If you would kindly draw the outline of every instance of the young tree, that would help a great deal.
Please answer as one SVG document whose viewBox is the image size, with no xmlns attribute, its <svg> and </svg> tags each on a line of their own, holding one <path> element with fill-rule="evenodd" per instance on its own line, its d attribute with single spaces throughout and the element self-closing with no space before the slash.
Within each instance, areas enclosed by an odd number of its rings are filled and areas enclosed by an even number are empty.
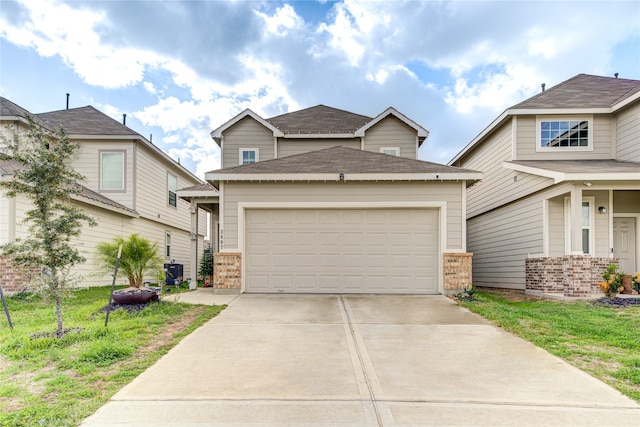
<svg viewBox="0 0 640 427">
<path fill-rule="evenodd" d="M 96 248 L 97 252 L 96 262 L 101 269 L 106 272 L 111 272 L 115 266 L 118 250 L 122 243 L 122 251 L 119 268 L 128 278 L 130 287 L 140 288 L 143 283 L 144 274 L 148 272 L 155 276 L 162 272 L 164 260 L 158 253 L 158 245 L 137 234 L 132 234 L 126 239 L 120 236 L 113 239 L 111 241 L 99 243 Z"/>
<path fill-rule="evenodd" d="M 26 116 L 28 128 L 24 136 L 15 135 L 13 139 L 5 142 L 4 154 L 0 154 L 0 159 L 6 161 L 13 160 L 18 165 L 14 173 L 14 179 L 0 181 L 0 188 L 4 188 L 7 197 L 25 196 L 33 205 L 33 209 L 26 212 L 25 223 L 29 225 L 29 236 L 4 245 L 0 248 L 2 254 L 12 256 L 15 264 L 43 269 L 35 289 L 46 298 L 55 301 L 58 337 L 64 333 L 62 315 L 62 303 L 65 295 L 76 281 L 69 273 L 71 268 L 85 260 L 78 250 L 71 246 L 71 239 L 80 235 L 83 223 L 93 226 L 97 223 L 81 209 L 71 204 L 71 196 L 81 194 L 81 188 L 79 183 L 84 177 L 70 167 L 70 160 L 79 147 L 78 143 L 71 142 L 62 128 L 55 132 L 49 130 L 36 123 L 30 116 Z"/>
<path fill-rule="evenodd" d="M 203 280 L 206 281 L 208 277 L 213 276 L 213 248 L 210 243 L 206 243 L 203 252 L 203 256 L 200 263 L 199 273 Z"/>
</svg>

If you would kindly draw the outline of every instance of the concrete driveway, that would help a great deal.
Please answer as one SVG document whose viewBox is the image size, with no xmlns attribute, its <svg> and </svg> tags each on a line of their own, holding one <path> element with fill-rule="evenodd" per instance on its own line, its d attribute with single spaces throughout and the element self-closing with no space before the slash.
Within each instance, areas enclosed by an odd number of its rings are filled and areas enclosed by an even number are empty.
<svg viewBox="0 0 640 427">
<path fill-rule="evenodd" d="M 640 425 L 640 407 L 610 387 L 531 344 L 515 337 L 441 296 L 319 295 L 249 295 L 243 294 L 217 317 L 187 337 L 167 355 L 115 395 L 112 400 L 81 425 L 88 426 L 187 426 L 191 425 L 244 426 L 415 426 L 419 425 L 552 426 Z"/>
</svg>

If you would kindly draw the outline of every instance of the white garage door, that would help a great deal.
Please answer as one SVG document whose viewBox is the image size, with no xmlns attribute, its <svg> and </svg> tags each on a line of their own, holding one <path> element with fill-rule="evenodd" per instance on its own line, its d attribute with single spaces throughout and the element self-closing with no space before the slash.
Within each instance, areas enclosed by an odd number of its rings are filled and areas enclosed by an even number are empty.
<svg viewBox="0 0 640 427">
<path fill-rule="evenodd" d="M 433 294 L 438 293 L 439 238 L 438 211 L 433 209 L 248 209 L 245 218 L 245 292 L 270 293 L 408 293 Z"/>
</svg>

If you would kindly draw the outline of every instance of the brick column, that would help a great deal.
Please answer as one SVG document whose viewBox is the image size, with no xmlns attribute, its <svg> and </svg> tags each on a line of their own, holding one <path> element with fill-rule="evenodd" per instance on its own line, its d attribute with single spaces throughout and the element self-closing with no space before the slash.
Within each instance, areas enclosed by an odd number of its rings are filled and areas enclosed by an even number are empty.
<svg viewBox="0 0 640 427">
<path fill-rule="evenodd" d="M 214 272 L 213 273 L 213 287 L 214 293 L 225 294 L 235 294 L 240 292 L 241 288 L 241 253 L 216 252 L 213 257 Z"/>
<path fill-rule="evenodd" d="M 472 253 L 443 253 L 443 267 L 444 281 L 443 286 L 445 294 L 453 294 L 461 292 L 466 288 L 470 288 L 472 285 Z"/>
</svg>

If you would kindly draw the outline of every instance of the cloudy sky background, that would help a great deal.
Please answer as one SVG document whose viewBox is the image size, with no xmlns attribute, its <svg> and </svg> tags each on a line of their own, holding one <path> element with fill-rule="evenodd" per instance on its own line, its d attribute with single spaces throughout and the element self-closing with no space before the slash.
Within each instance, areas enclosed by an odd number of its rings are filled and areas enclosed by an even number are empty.
<svg viewBox="0 0 640 427">
<path fill-rule="evenodd" d="M 640 79 L 640 1 L 358 1 L 84 1 L 0 0 L 0 94 L 34 113 L 65 109 L 66 93 L 71 93 L 70 108 L 91 105 L 120 121 L 126 112 L 127 125 L 158 145 L 200 177 L 219 166 L 219 150 L 208 133 L 248 107 L 265 118 L 320 104 L 374 117 L 391 105 L 432 132 L 419 153 L 421 159 L 445 163 L 506 108 L 538 92 L 542 83 L 550 87 L 580 73 Z"/>
</svg>

